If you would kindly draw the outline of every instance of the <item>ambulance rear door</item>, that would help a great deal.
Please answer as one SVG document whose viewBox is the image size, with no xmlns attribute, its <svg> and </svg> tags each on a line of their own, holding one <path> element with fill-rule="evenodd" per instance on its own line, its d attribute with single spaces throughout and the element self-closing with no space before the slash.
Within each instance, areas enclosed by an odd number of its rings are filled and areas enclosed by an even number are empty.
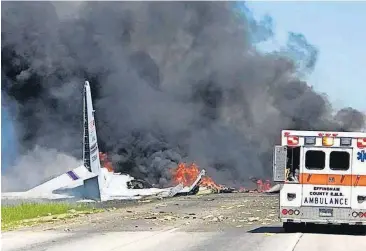
<svg viewBox="0 0 366 251">
<path fill-rule="evenodd" d="M 335 147 L 331 147 L 328 158 L 328 164 L 329 168 L 328 175 L 328 185 L 330 189 L 330 199 L 332 199 L 331 203 L 334 207 L 351 208 L 352 180 L 352 164 L 353 148 Z"/>
<path fill-rule="evenodd" d="M 352 179 L 352 148 L 328 147 L 317 147 L 304 147 L 303 159 L 301 167 L 300 183 L 302 184 L 302 206 L 335 207 L 340 207 L 347 208 L 351 206 L 351 195 L 352 189 L 351 185 Z"/>
<path fill-rule="evenodd" d="M 304 146 L 303 149 L 302 159 L 300 167 L 300 182 L 302 186 L 302 206 L 322 206 L 324 199 L 326 195 L 323 189 L 327 187 L 328 183 L 328 174 L 329 170 L 328 165 L 328 158 L 330 150 L 329 148 L 313 146 Z M 322 200 L 319 199 L 322 198 Z"/>
</svg>

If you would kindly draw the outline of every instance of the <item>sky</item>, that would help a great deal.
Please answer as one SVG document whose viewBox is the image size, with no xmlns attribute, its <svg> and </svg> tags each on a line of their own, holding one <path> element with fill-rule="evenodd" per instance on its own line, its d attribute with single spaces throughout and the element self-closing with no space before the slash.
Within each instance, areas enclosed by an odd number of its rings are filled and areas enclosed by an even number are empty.
<svg viewBox="0 0 366 251">
<path fill-rule="evenodd" d="M 308 83 L 313 86 L 319 92 L 326 93 L 336 109 L 350 106 L 360 110 L 366 112 L 366 101 L 364 97 L 364 89 L 366 77 L 366 33 L 364 29 L 366 22 L 366 2 L 321 2 L 317 1 L 311 2 L 277 2 L 273 1 L 263 2 L 255 1 L 247 2 L 247 6 L 253 11 L 255 16 L 261 17 L 265 14 L 272 16 L 275 26 L 275 38 L 279 44 L 285 44 L 287 37 L 287 33 L 290 31 L 301 33 L 306 37 L 309 42 L 318 48 L 319 52 L 317 64 L 313 73 L 309 76 Z"/>
</svg>

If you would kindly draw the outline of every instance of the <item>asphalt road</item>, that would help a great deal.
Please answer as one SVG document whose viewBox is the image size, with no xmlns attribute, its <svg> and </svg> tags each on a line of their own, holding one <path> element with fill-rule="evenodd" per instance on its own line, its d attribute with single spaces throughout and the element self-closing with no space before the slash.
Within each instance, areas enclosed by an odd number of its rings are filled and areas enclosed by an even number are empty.
<svg viewBox="0 0 366 251">
<path fill-rule="evenodd" d="M 61 250 L 114 251 L 120 250 L 127 251 L 139 251 L 154 250 L 165 251 L 232 250 L 259 251 L 263 250 L 278 251 L 339 250 L 343 251 L 366 250 L 366 237 L 352 232 L 346 232 L 342 229 L 332 228 L 320 228 L 315 232 L 307 230 L 303 233 L 284 233 L 281 225 L 277 220 L 277 212 L 278 202 L 277 197 L 242 194 L 223 194 L 199 197 L 197 196 L 174 198 L 162 201 L 144 201 L 137 204 L 116 204 L 116 209 L 93 215 L 88 215 L 61 221 L 53 221 L 40 226 L 27 228 L 2 234 L 2 250 L 7 251 L 13 250 L 42 251 L 50 250 L 55 251 Z"/>
</svg>

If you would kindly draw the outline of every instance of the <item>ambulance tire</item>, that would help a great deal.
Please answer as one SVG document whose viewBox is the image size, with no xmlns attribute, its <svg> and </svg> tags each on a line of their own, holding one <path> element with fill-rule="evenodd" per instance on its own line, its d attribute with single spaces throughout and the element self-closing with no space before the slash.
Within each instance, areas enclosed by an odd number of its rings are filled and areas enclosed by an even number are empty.
<svg viewBox="0 0 366 251">
<path fill-rule="evenodd" d="M 283 225 L 284 231 L 287 233 L 292 233 L 296 232 L 301 231 L 303 224 L 299 223 L 289 222 L 284 222 Z"/>
</svg>

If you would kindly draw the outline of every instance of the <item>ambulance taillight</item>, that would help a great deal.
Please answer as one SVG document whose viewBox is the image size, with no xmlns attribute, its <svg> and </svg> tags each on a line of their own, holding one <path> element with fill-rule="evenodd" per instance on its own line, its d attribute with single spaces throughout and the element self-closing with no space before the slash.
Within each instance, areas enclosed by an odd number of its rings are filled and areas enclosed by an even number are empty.
<svg viewBox="0 0 366 251">
<path fill-rule="evenodd" d="M 290 146 L 295 146 L 299 144 L 299 137 L 297 136 L 287 136 L 287 145 Z"/>
<path fill-rule="evenodd" d="M 357 217 L 361 218 L 366 217 L 366 212 L 354 212 L 353 211 L 352 216 L 356 218 Z"/>
<path fill-rule="evenodd" d="M 358 138 L 357 141 L 357 147 L 360 148 L 366 148 L 366 138 Z"/>
</svg>

